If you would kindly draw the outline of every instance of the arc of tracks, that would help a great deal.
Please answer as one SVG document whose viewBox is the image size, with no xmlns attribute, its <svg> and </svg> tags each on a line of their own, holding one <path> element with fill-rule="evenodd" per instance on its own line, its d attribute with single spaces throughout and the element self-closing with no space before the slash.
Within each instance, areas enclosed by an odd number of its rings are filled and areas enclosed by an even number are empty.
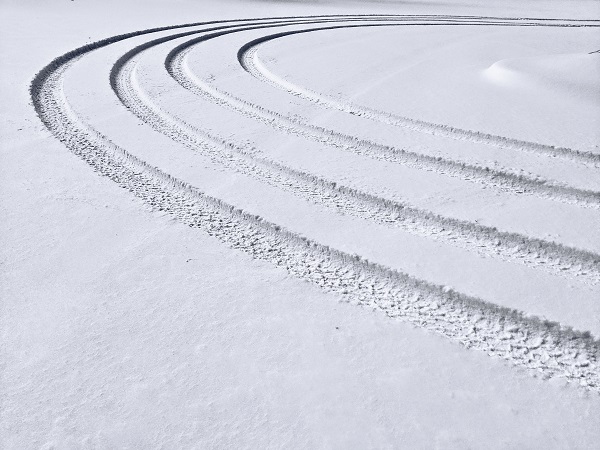
<svg viewBox="0 0 600 450">
<path fill-rule="evenodd" d="M 564 376 L 589 390 L 600 391 L 600 374 L 597 367 L 600 345 L 589 333 L 577 331 L 472 297 L 420 280 L 352 255 L 324 246 L 204 194 L 192 186 L 152 166 L 113 143 L 86 123 L 71 110 L 62 88 L 64 74 L 78 59 L 95 50 L 132 37 L 176 28 L 162 27 L 117 36 L 80 47 L 57 58 L 41 70 L 32 80 L 30 92 L 34 107 L 42 122 L 68 149 L 88 163 L 94 170 L 107 177 L 153 207 L 167 212 L 189 226 L 200 228 L 233 248 L 241 250 L 255 258 L 266 260 L 298 277 L 309 281 L 328 291 L 335 292 L 357 303 L 377 306 L 393 317 L 399 317 L 471 347 L 502 357 L 516 364 L 542 373 L 546 376 Z"/>
<path fill-rule="evenodd" d="M 386 124 L 459 140 L 467 140 L 506 149 L 538 153 L 544 155 L 563 158 L 596 167 L 600 166 L 600 154 L 581 150 L 542 144 L 445 125 L 402 116 L 366 107 L 347 101 L 340 101 L 325 95 L 297 85 L 282 78 L 270 71 L 257 57 L 257 50 L 261 45 L 274 40 L 298 34 L 344 28 L 352 28 L 352 25 L 344 26 L 317 27 L 308 29 L 284 31 L 257 38 L 243 45 L 238 52 L 238 60 L 243 68 L 253 76 L 293 95 L 302 98 L 320 106 L 363 117 Z M 596 21 L 587 21 L 583 23 L 535 22 L 525 21 L 521 19 L 509 22 L 499 23 L 448 23 L 443 25 L 474 25 L 499 26 L 533 26 L 556 27 L 600 27 L 600 23 Z"/>
<path fill-rule="evenodd" d="M 136 65 L 136 57 L 150 48 L 189 35 L 184 33 L 164 37 L 144 43 L 132 49 L 118 60 L 111 71 L 111 84 L 115 93 L 122 103 L 140 119 L 174 140 L 213 159 L 217 163 L 285 190 L 314 203 L 321 204 L 345 213 L 392 227 L 397 227 L 414 234 L 433 238 L 470 251 L 511 261 L 515 261 L 562 276 L 577 277 L 593 284 L 600 282 L 600 255 L 547 241 L 528 237 L 521 234 L 498 231 L 494 228 L 438 215 L 413 207 L 405 202 L 393 201 L 359 191 L 309 173 L 293 169 L 262 156 L 251 154 L 242 147 L 207 130 L 192 126 L 180 119 L 161 110 L 141 89 L 133 76 Z M 215 28 L 199 31 L 209 38 L 242 30 L 254 29 L 250 27 L 228 26 L 224 31 L 221 26 L 218 33 L 213 33 Z"/>
<path fill-rule="evenodd" d="M 360 139 L 328 129 L 305 123 L 297 118 L 286 116 L 259 106 L 248 103 L 225 92 L 221 92 L 196 78 L 186 69 L 182 67 L 185 54 L 196 44 L 228 34 L 247 30 L 239 29 L 218 32 L 213 34 L 195 38 L 176 47 L 168 56 L 165 64 L 169 72 L 183 87 L 250 117 L 257 119 L 278 129 L 322 143 L 376 159 L 382 160 L 420 169 L 434 171 L 441 174 L 515 193 L 534 195 L 586 207 L 600 208 L 600 192 L 572 187 L 555 181 L 511 173 L 506 170 L 500 170 L 440 157 L 436 157 L 380 144 L 364 139 Z M 338 25 L 324 29 L 383 26 L 393 26 L 389 24 L 364 24 L 360 25 Z M 518 141 L 534 148 L 540 144 Z M 270 28 L 279 25 L 265 25 L 264 28 Z M 305 30 L 294 30 L 293 32 L 308 32 Z M 239 58 L 245 62 L 247 55 Z M 249 65 L 246 70 L 252 71 Z"/>
</svg>

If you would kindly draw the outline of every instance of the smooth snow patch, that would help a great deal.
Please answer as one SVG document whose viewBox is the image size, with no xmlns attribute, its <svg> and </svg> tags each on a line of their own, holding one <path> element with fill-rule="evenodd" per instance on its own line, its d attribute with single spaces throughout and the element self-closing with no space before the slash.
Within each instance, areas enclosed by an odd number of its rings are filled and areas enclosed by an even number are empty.
<svg viewBox="0 0 600 450">
<path fill-rule="evenodd" d="M 517 58 L 504 59 L 496 62 L 484 71 L 485 78 L 494 83 L 506 87 L 526 89 L 546 89 L 577 97 L 597 104 L 600 94 L 600 86 L 597 82 L 600 78 L 600 53 L 584 54 L 577 53 L 573 54 L 546 55 L 537 57 Z"/>
</svg>

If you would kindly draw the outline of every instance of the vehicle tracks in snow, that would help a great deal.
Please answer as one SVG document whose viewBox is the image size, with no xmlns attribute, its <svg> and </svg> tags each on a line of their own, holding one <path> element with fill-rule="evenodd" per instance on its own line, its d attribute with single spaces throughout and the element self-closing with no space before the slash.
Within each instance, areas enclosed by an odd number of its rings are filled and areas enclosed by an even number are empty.
<svg viewBox="0 0 600 450">
<path fill-rule="evenodd" d="M 521 234 L 500 231 L 494 228 L 442 216 L 414 207 L 407 203 L 386 199 L 357 190 L 306 172 L 294 169 L 260 155 L 253 154 L 238 144 L 199 127 L 189 125 L 184 121 L 160 109 L 138 85 L 135 77 L 136 57 L 148 49 L 183 36 L 175 35 L 161 38 L 137 46 L 121 57 L 111 70 L 111 85 L 122 103 L 140 119 L 161 133 L 224 166 L 290 192 L 311 202 L 324 205 L 344 213 L 403 230 L 421 236 L 429 237 L 487 256 L 499 257 L 508 261 L 517 261 L 531 267 L 541 268 L 554 274 L 578 278 L 594 284 L 600 282 L 600 255 L 540 239 L 531 238 Z"/>
<path fill-rule="evenodd" d="M 600 167 L 600 153 L 596 153 L 563 147 L 537 143 L 470 130 L 462 129 L 448 125 L 435 123 L 407 117 L 363 106 L 347 101 L 342 101 L 297 85 L 275 74 L 264 65 L 258 56 L 258 50 L 261 45 L 274 40 L 297 34 L 356 27 L 358 25 L 339 25 L 333 26 L 285 31 L 257 38 L 243 45 L 238 52 L 238 60 L 245 70 L 257 78 L 289 93 L 323 107 L 332 109 L 391 125 L 459 140 L 466 140 L 511 150 L 531 152 L 553 157 L 558 157 L 596 167 Z M 587 21 L 583 24 L 537 23 L 524 22 L 520 19 L 511 22 L 485 23 L 439 23 L 438 25 L 524 26 L 578 27 L 600 27 L 596 21 Z"/>
<path fill-rule="evenodd" d="M 310 282 L 351 302 L 380 308 L 387 314 L 445 336 L 470 348 L 474 348 L 505 359 L 544 377 L 565 377 L 589 390 L 600 392 L 600 374 L 598 363 L 600 343 L 587 332 L 575 331 L 568 327 L 487 302 L 426 281 L 320 244 L 204 194 L 192 186 L 147 163 L 118 146 L 86 124 L 71 109 L 63 91 L 64 72 L 80 58 L 95 50 L 129 38 L 178 28 L 174 26 L 151 29 L 116 36 L 78 48 L 57 58 L 39 72 L 32 81 L 30 91 L 35 110 L 47 129 L 71 151 L 85 161 L 97 172 L 109 178 L 154 208 L 167 212 L 185 224 L 202 230 L 232 247 L 243 251 L 254 258 L 268 261 L 299 278 Z M 359 199 L 371 206 L 382 200 L 344 187 L 344 200 L 353 201 Z M 325 180 L 315 179 L 310 183 L 321 192 L 330 183 L 330 193 L 339 187 Z M 292 169 L 273 165 L 283 174 L 291 174 Z M 308 183 L 307 174 L 301 174 L 300 181 Z M 188 27 L 211 24 L 184 24 Z"/>
</svg>

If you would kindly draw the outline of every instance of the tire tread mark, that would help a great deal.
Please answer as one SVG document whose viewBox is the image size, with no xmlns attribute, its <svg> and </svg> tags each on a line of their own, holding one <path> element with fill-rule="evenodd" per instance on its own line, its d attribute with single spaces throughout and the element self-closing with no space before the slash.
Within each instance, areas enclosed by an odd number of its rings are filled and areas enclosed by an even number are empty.
<svg viewBox="0 0 600 450">
<path fill-rule="evenodd" d="M 216 163 L 293 193 L 297 196 L 351 215 L 389 226 L 399 227 L 414 234 L 429 237 L 488 256 L 494 256 L 510 261 L 518 261 L 531 267 L 542 268 L 551 273 L 580 278 L 594 284 L 600 282 L 600 255 L 540 239 L 530 238 L 520 234 L 499 231 L 494 228 L 442 216 L 414 207 L 405 202 L 392 201 L 356 190 L 306 172 L 293 169 L 249 151 L 231 141 L 199 128 L 163 111 L 134 86 L 130 78 L 135 63 L 134 58 L 147 49 L 165 42 L 165 37 L 136 47 L 121 57 L 111 70 L 111 83 L 116 94 L 124 105 L 140 119 L 168 137 L 210 158 Z M 196 91 L 193 86 L 186 84 L 186 88 Z"/>
<path fill-rule="evenodd" d="M 597 365 L 600 354 L 600 343 L 587 332 L 579 332 L 555 323 L 527 316 L 518 311 L 498 306 L 409 276 L 363 259 L 319 244 L 206 195 L 190 185 L 179 180 L 150 165 L 119 147 L 81 121 L 70 108 L 62 88 L 63 73 L 83 55 L 109 44 L 105 39 L 74 50 L 54 60 L 34 77 L 29 89 L 34 107 L 41 121 L 56 138 L 99 173 L 106 176 L 154 208 L 168 212 L 183 223 L 203 230 L 233 248 L 241 250 L 254 258 L 268 261 L 298 277 L 314 283 L 326 291 L 335 292 L 355 303 L 379 307 L 391 317 L 397 317 L 446 336 L 468 347 L 476 348 L 549 377 L 560 376 L 576 382 L 588 390 L 600 392 L 600 376 Z M 150 29 L 130 36 L 164 30 Z"/>
<path fill-rule="evenodd" d="M 510 138 L 492 134 L 458 128 L 448 125 L 434 123 L 402 116 L 347 102 L 341 102 L 310 90 L 295 85 L 270 72 L 264 65 L 257 65 L 255 54 L 258 47 L 267 42 L 295 34 L 343 28 L 341 27 L 321 27 L 309 29 L 286 31 L 261 37 L 247 43 L 238 50 L 238 59 L 243 68 L 256 77 L 294 95 L 319 105 L 384 123 L 413 130 L 460 140 L 467 140 L 510 150 L 531 152 L 553 157 L 559 157 L 595 167 L 600 166 L 600 154 L 564 147 L 543 144 Z M 503 26 L 524 26 L 524 24 L 506 24 L 493 24 Z M 589 27 L 599 27 L 596 23 L 592 25 L 578 25 Z M 550 25 L 546 24 L 539 26 L 560 26 L 555 24 Z"/>
</svg>

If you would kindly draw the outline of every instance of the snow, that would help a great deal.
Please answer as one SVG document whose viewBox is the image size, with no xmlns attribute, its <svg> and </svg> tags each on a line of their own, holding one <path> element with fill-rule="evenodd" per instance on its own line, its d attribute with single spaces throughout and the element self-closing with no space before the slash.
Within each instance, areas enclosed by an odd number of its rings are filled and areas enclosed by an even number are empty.
<svg viewBox="0 0 600 450">
<path fill-rule="evenodd" d="M 239 447 L 358 448 L 593 448 L 598 441 L 600 311 L 598 129 L 600 118 L 596 2 L 418 2 L 130 1 L 3 1 L 2 6 L 0 220 L 2 328 L 1 448 L 235 448 Z M 247 25 L 235 22 L 168 30 L 131 37 L 88 52 L 29 87 L 36 74 L 53 59 L 83 45 L 123 33 L 185 23 L 257 18 L 250 26 L 170 53 L 208 27 Z M 545 18 L 588 27 L 489 26 L 490 17 L 523 18 L 538 25 Z M 238 56 L 244 44 L 269 34 L 320 27 L 383 24 L 288 35 L 259 44 Z M 292 20 L 296 16 L 418 14 L 427 18 L 349 17 Z M 114 65 L 127 52 L 154 39 L 184 32 L 196 33 L 152 45 Z M 450 27 L 440 15 L 486 17 Z"/>
</svg>

